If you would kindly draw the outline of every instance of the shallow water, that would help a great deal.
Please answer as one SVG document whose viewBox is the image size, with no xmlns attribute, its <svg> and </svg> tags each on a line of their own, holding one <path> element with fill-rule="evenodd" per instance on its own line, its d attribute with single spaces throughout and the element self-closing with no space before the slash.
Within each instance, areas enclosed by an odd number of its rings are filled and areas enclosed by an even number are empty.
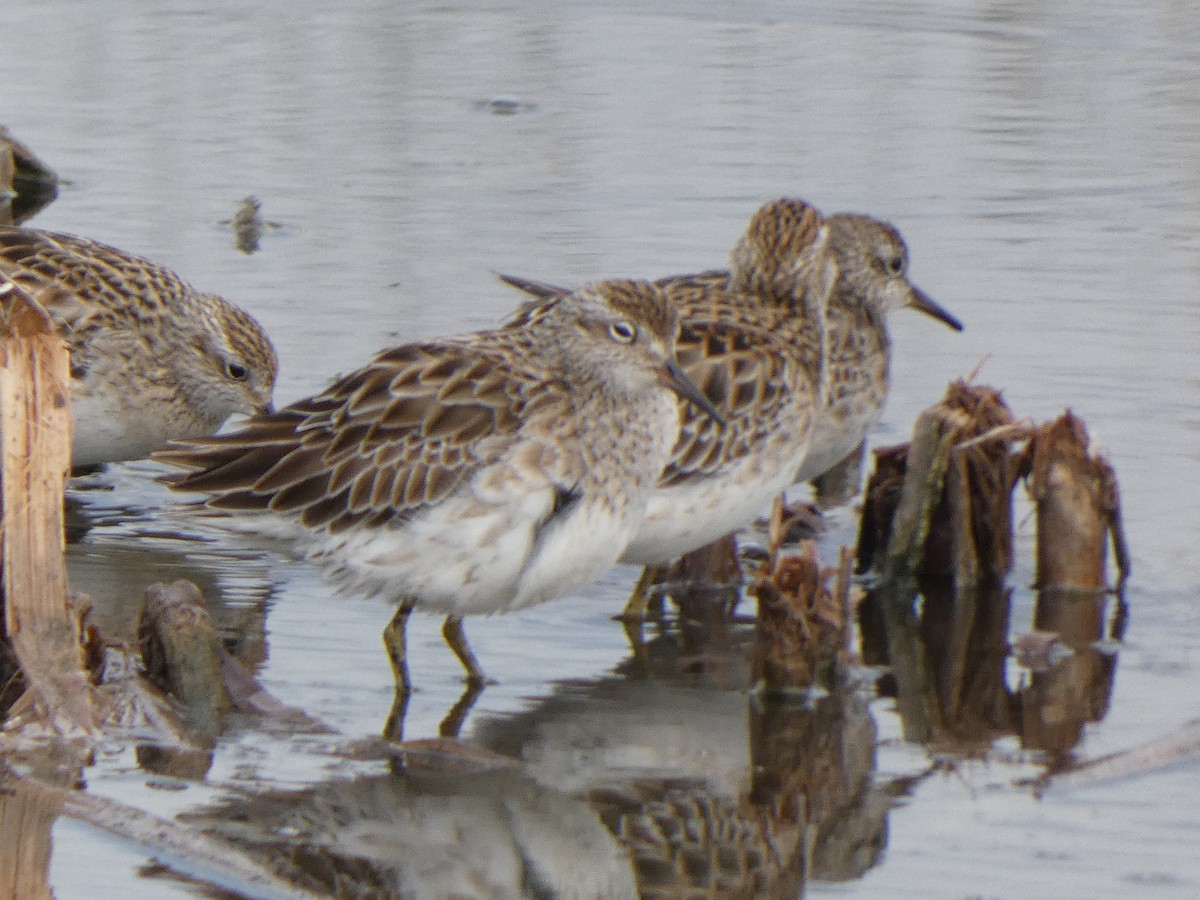
<svg viewBox="0 0 1200 900">
<path fill-rule="evenodd" d="M 1200 508 L 1192 474 L 1200 425 L 1195 301 L 1200 285 L 1200 23 L 1187 3 L 978 2 L 856 3 L 346 3 L 316 10 L 283 3 L 83 4 L 49 0 L 8 10 L 0 72 L 0 120 L 71 183 L 31 225 L 86 235 L 145 255 L 246 306 L 272 331 L 282 362 L 278 401 L 302 397 L 389 343 L 492 325 L 518 301 L 491 273 L 505 271 L 568 282 L 615 274 L 663 275 L 721 264 L 752 210 L 769 197 L 799 194 L 827 212 L 856 209 L 894 221 L 909 242 L 913 280 L 967 323 L 961 336 L 907 313 L 894 316 L 894 386 L 876 445 L 906 440 L 914 415 L 976 366 L 1018 414 L 1046 420 L 1068 406 L 1083 418 L 1119 473 L 1133 562 L 1129 619 L 1106 705 L 1072 752 L 1085 761 L 1165 735 L 1198 715 L 1200 624 L 1194 551 Z M 904 741 L 894 702 L 881 697 L 860 711 L 850 699 L 818 721 L 855 747 L 875 735 L 874 774 L 854 817 L 863 831 L 832 864 L 815 863 L 807 893 L 870 897 L 1195 896 L 1200 765 L 1191 759 L 1152 773 L 1036 796 L 1015 782 L 1039 772 L 1039 756 L 1003 735 L 969 753 Z M 581 810 L 544 812 L 635 775 L 691 785 L 732 803 L 747 787 L 755 709 L 738 691 L 633 677 L 625 637 L 611 620 L 636 573 L 620 568 L 577 596 L 521 614 L 467 623 L 473 646 L 498 683 L 483 692 L 462 733 L 530 762 L 503 802 L 532 821 L 514 842 L 529 859 L 565 851 L 544 835 L 545 821 L 576 822 Z M 148 581 L 185 575 L 201 585 L 242 656 L 278 696 L 354 738 L 377 733 L 390 705 L 389 671 L 378 635 L 390 612 L 375 602 L 334 598 L 312 569 L 278 551 L 201 530 L 172 512 L 148 465 L 118 467 L 73 492 L 90 531 L 69 550 L 73 585 L 94 595 L 105 626 L 119 629 Z M 201 810 L 224 788 L 269 784 L 318 796 L 341 790 L 338 775 L 381 778 L 377 764 L 345 771 L 317 740 L 293 742 L 243 726 L 219 742 L 205 784 L 167 792 L 122 749 L 103 754 L 85 775 L 92 790 L 161 814 Z M 50 877 L 57 897 L 164 896 L 183 887 L 138 876 L 146 854 L 63 819 L 55 825 Z M 429 738 L 462 688 L 433 618 L 412 621 L 414 695 L 405 735 Z M 251 193 L 273 223 L 253 256 L 237 252 L 225 221 Z M 1012 633 L 1030 628 L 1030 521 L 1020 519 Z M 488 823 L 469 790 L 407 785 L 409 804 L 452 793 L 466 816 Z M 851 539 L 852 512 L 839 511 L 820 551 Z M 416 851 L 394 832 L 395 854 Z M 451 802 L 427 814 L 454 819 Z"/>
</svg>

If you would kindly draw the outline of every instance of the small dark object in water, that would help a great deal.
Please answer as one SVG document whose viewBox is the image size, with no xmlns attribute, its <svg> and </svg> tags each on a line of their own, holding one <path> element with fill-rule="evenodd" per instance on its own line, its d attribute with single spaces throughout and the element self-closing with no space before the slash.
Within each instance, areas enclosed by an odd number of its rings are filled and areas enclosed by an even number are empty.
<svg viewBox="0 0 1200 900">
<path fill-rule="evenodd" d="M 509 116 L 536 110 L 536 105 L 524 102 L 510 96 L 500 96 L 485 100 L 478 101 L 475 105 L 477 109 L 496 115 Z"/>
<path fill-rule="evenodd" d="M 255 196 L 248 196 L 243 200 L 231 222 L 235 238 L 235 246 L 242 252 L 248 255 L 258 251 L 261 235 L 264 227 L 264 223 L 260 214 L 261 204 Z"/>
</svg>

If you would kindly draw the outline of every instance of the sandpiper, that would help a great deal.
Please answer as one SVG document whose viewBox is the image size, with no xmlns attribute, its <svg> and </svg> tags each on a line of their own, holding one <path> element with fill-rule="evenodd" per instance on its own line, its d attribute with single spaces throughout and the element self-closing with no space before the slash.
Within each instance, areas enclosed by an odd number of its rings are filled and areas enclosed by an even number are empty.
<svg viewBox="0 0 1200 900">
<path fill-rule="evenodd" d="M 176 489 L 209 492 L 209 509 L 271 516 L 294 536 L 300 548 L 344 589 L 391 600 L 400 605 L 384 635 L 396 676 L 398 696 L 409 691 L 404 632 L 408 614 L 416 606 L 450 615 L 444 633 L 475 684 L 484 676 L 462 636 L 461 616 L 519 609 L 558 597 L 594 579 L 616 561 L 640 522 L 649 496 L 679 436 L 680 415 L 675 393 L 716 413 L 675 362 L 677 315 L 663 290 L 647 282 L 611 281 L 589 286 L 524 312 L 518 325 L 390 349 L 319 394 L 255 418 L 229 434 L 182 443 L 155 456 L 192 471 L 172 480 Z"/>
<path fill-rule="evenodd" d="M 73 423 L 72 463 L 75 468 L 144 457 L 170 439 L 212 435 L 231 415 L 269 409 L 277 369 L 276 356 L 268 336 L 250 315 L 217 295 L 200 293 L 168 269 L 110 246 L 79 237 L 24 228 L 0 227 L 0 277 L 16 282 L 47 310 L 69 349 Z"/>
<path fill-rule="evenodd" d="M 723 424 L 692 404 L 684 407 L 680 438 L 650 498 L 643 522 L 621 558 L 626 563 L 658 566 L 742 527 L 790 484 L 808 451 L 824 383 L 824 308 L 836 273 L 828 248 L 828 230 L 816 209 L 798 198 L 768 202 L 754 214 L 731 256 L 732 269 L 659 280 L 682 316 L 678 352 L 681 365 L 723 417 Z M 502 274 L 501 279 L 537 297 L 550 300 L 566 289 Z"/>
<path fill-rule="evenodd" d="M 866 216 L 843 214 L 824 220 L 812 206 L 793 198 L 766 203 L 754 215 L 731 257 L 731 268 L 659 279 L 681 311 L 680 362 L 729 422 L 721 428 L 694 409 L 686 415 L 680 442 L 650 501 L 646 518 L 621 561 L 648 566 L 623 615 L 640 619 L 660 566 L 744 526 L 787 486 L 816 477 L 857 450 L 880 415 L 889 380 L 890 345 L 885 316 L 892 309 L 909 305 L 961 331 L 960 322 L 907 280 L 907 249 L 894 227 Z M 757 335 L 773 334 L 786 344 L 785 357 L 806 376 L 797 385 L 777 381 Z M 504 274 L 501 279 L 536 297 L 549 298 L 566 289 Z M 739 318 L 722 329 L 708 311 L 718 306 L 737 310 Z M 757 353 L 757 366 L 745 360 Z"/>
<path fill-rule="evenodd" d="M 913 284 L 908 277 L 908 249 L 898 230 L 888 223 L 865 215 L 841 213 L 826 218 L 830 233 L 829 246 L 839 271 L 828 301 L 826 321 L 826 388 L 821 411 L 809 451 L 794 481 L 804 482 L 822 475 L 852 454 L 857 455 L 866 437 L 879 420 L 890 386 L 891 341 L 887 326 L 888 313 L 907 306 L 925 314 L 960 332 L 964 328 L 959 320 Z"/>
</svg>

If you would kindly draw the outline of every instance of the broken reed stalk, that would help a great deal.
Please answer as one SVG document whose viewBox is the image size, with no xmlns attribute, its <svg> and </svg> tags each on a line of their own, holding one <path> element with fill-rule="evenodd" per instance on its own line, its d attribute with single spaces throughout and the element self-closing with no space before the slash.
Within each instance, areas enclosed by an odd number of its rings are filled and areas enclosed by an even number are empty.
<svg viewBox="0 0 1200 900">
<path fill-rule="evenodd" d="M 1020 466 L 1036 509 L 1037 536 L 1036 586 L 1043 590 L 1094 591 L 1107 589 L 1107 548 L 1111 537 L 1120 585 L 1127 578 L 1130 566 L 1120 510 L 1116 473 L 1106 459 L 1091 454 L 1085 424 L 1068 410 L 1061 418 L 1038 429 L 1032 437 Z"/>
<path fill-rule="evenodd" d="M 921 413 L 914 427 L 913 440 L 904 456 L 903 480 L 882 559 L 872 561 L 885 580 L 942 572 L 952 575 L 959 591 L 1005 575 L 1011 563 L 1011 492 L 1013 480 L 1010 452 L 1016 433 L 1012 417 L 998 391 L 957 381 L 950 385 L 942 402 Z"/>
<path fill-rule="evenodd" d="M 84 670 L 77 620 L 69 606 L 64 554 L 63 498 L 70 461 L 71 426 L 69 405 L 68 352 L 44 310 L 13 282 L 0 282 L 3 346 L 0 361 L 0 433 L 2 437 L 2 481 L 3 535 L 0 544 L 3 566 L 5 633 L 25 677 L 26 694 L 41 717 L 60 734 L 96 731 L 91 686 Z"/>
<path fill-rule="evenodd" d="M 803 691 L 816 687 L 833 688 L 837 682 L 842 655 L 848 645 L 851 618 L 849 594 L 850 554 L 844 548 L 837 572 L 839 578 L 832 591 L 828 585 L 830 572 L 822 568 L 809 541 L 805 555 L 783 555 L 781 549 L 785 532 L 782 501 L 777 499 L 772 511 L 769 529 L 769 559 L 766 567 L 750 588 L 759 603 L 752 663 L 752 681 L 768 694 L 783 694 Z"/>
</svg>

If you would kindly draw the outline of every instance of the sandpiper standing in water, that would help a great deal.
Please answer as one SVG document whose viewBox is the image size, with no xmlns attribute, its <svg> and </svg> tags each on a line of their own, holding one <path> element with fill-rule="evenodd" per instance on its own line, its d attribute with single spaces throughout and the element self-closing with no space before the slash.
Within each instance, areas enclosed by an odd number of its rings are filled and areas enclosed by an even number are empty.
<svg viewBox="0 0 1200 900">
<path fill-rule="evenodd" d="M 686 413 L 680 441 L 651 498 L 646 518 L 621 561 L 648 566 L 623 616 L 639 619 L 662 566 L 743 526 L 789 485 L 816 477 L 858 449 L 879 416 L 888 389 L 890 349 L 885 317 L 891 309 L 910 305 L 961 331 L 960 322 L 907 281 L 907 251 L 895 228 L 864 216 L 840 215 L 824 221 L 815 209 L 797 198 L 767 202 L 752 217 L 731 258 L 731 268 L 659 279 L 681 311 L 680 363 L 727 419 L 721 426 L 694 408 Z M 783 381 L 764 334 L 772 335 L 784 345 L 783 358 L 805 376 L 797 381 Z M 566 289 L 502 274 L 501 279 L 536 297 L 549 298 Z M 719 322 L 710 312 L 718 307 L 737 311 L 737 319 Z"/>
<path fill-rule="evenodd" d="M 77 237 L 24 228 L 0 227 L 0 277 L 18 284 L 46 309 L 70 353 L 71 398 L 73 424 L 72 463 L 75 468 L 144 457 L 171 439 L 204 436 L 215 432 L 233 414 L 269 410 L 277 369 L 275 350 L 261 326 L 248 314 L 219 296 L 200 293 L 168 269 L 104 244 Z"/>
<path fill-rule="evenodd" d="M 887 327 L 887 316 L 896 309 L 911 308 L 932 317 L 958 332 L 964 328 L 959 320 L 913 284 L 908 277 L 908 249 L 896 227 L 866 215 L 840 213 L 826 218 L 830 233 L 829 246 L 839 272 L 827 305 L 826 324 L 826 390 L 810 450 L 794 479 L 799 483 L 818 477 L 851 456 L 857 457 L 870 430 L 878 423 L 890 388 L 891 339 Z"/>
<path fill-rule="evenodd" d="M 647 282 L 611 281 L 589 286 L 525 312 L 517 325 L 389 349 L 317 395 L 255 418 L 229 434 L 187 442 L 157 455 L 164 462 L 194 470 L 173 479 L 174 488 L 211 493 L 209 509 L 272 516 L 343 589 L 383 597 L 400 605 L 384 636 L 395 670 L 398 697 L 409 692 L 404 635 L 407 616 L 415 606 L 447 614 L 446 638 L 476 684 L 484 678 L 461 633 L 461 616 L 513 610 L 550 600 L 588 583 L 615 563 L 642 519 L 647 499 L 679 436 L 679 394 L 717 414 L 675 362 L 677 314 L 662 290 Z"/>
</svg>

